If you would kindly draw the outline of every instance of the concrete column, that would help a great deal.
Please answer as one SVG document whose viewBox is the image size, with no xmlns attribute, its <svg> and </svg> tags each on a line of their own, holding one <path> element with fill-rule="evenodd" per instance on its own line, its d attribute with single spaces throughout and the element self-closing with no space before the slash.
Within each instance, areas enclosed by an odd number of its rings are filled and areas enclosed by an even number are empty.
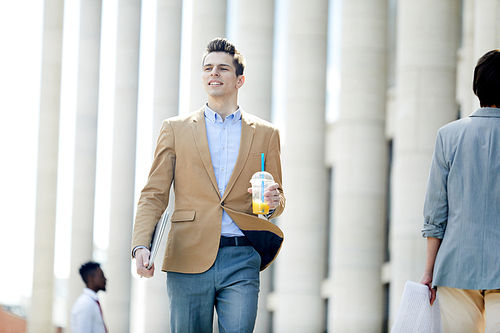
<svg viewBox="0 0 500 333">
<path fill-rule="evenodd" d="M 500 0 L 475 0 L 474 3 L 474 57 L 476 61 L 486 52 L 499 47 L 500 43 Z"/>
<path fill-rule="evenodd" d="M 155 147 L 160 127 L 163 120 L 178 114 L 179 100 L 179 81 L 172 78 L 178 78 L 180 74 L 179 68 L 180 60 L 181 34 L 182 0 L 158 0 L 157 7 L 156 50 L 153 111 L 152 133 L 153 133 L 152 147 Z M 166 289 L 166 274 L 161 272 L 164 244 L 155 260 L 156 273 L 154 279 L 135 279 L 134 293 L 140 304 L 137 308 L 137 314 L 134 310 L 133 315 L 140 319 L 141 332 L 167 332 L 169 328 L 169 304 Z M 169 211 L 173 211 L 174 203 L 173 199 L 174 195 L 172 190 Z M 145 184 L 138 184 L 139 188 Z M 162 243 L 166 243 L 166 236 Z M 169 232 L 165 230 L 165 235 Z"/>
<path fill-rule="evenodd" d="M 432 0 L 403 0 L 398 2 L 396 79 L 397 85 L 395 130 L 394 137 L 391 215 L 391 246 L 390 321 L 393 322 L 399 306 L 404 286 L 407 280 L 419 281 L 423 272 L 426 254 L 426 240 L 419 234 L 423 224 L 423 204 L 429 169 L 437 131 L 444 124 L 457 119 L 458 110 L 455 96 L 457 53 L 460 30 L 460 0 L 445 0 L 437 2 Z"/>
<path fill-rule="evenodd" d="M 235 21 L 236 26 L 230 28 L 235 30 L 236 37 L 232 40 L 246 59 L 245 77 L 246 81 L 239 93 L 239 104 L 244 110 L 269 121 L 271 120 L 272 92 L 274 17 L 274 1 L 262 0 L 239 0 L 237 3 L 238 17 Z M 271 332 L 271 317 L 267 307 L 267 297 L 271 290 L 271 270 L 269 269 L 261 273 L 260 280 L 260 292 L 257 318 L 254 332 Z"/>
<path fill-rule="evenodd" d="M 476 0 L 463 0 L 462 11 L 462 37 L 461 46 L 458 55 L 457 82 L 457 100 L 460 104 L 460 117 L 466 117 L 469 115 L 479 107 L 479 103 L 472 90 L 473 83 L 473 72 L 477 59 L 475 59 L 474 42 L 475 35 L 474 31 L 475 21 L 474 17 Z"/>
<path fill-rule="evenodd" d="M 206 94 L 202 85 L 201 75 L 202 61 L 202 56 L 207 44 L 214 38 L 219 37 L 225 37 L 226 27 L 226 12 L 227 0 L 193 0 L 192 8 L 193 7 L 191 47 L 191 57 L 190 92 L 190 104 L 189 111 L 195 111 L 207 102 Z"/>
<path fill-rule="evenodd" d="M 29 332 L 46 333 L 52 333 L 54 329 L 52 323 L 54 264 L 54 257 L 56 213 L 57 181 L 59 125 L 61 78 L 63 21 L 64 7 L 64 0 L 45 0 L 44 7 L 42 61 L 38 153 L 35 235 L 34 254 L 33 288 L 28 325 Z"/>
<path fill-rule="evenodd" d="M 385 251 L 387 181 L 388 169 L 388 145 L 385 136 L 385 125 L 387 74 L 386 68 L 387 52 L 387 0 L 351 0 L 342 3 L 341 103 L 339 120 L 335 125 L 336 155 L 334 169 L 333 194 L 333 224 L 331 228 L 330 265 L 330 293 L 328 312 L 328 330 L 334 332 L 381 332 L 383 317 L 383 290 L 380 277 Z"/>
<path fill-rule="evenodd" d="M 80 23 L 76 112 L 74 184 L 71 241 L 71 251 L 70 274 L 68 285 L 67 310 L 69 315 L 72 306 L 81 292 L 84 284 L 79 273 L 79 267 L 85 262 L 93 259 L 93 234 L 95 187 L 97 139 L 98 103 L 99 84 L 101 17 L 102 5 L 100 0 L 82 0 L 80 7 Z"/>
<path fill-rule="evenodd" d="M 130 248 L 133 224 L 135 173 L 136 137 L 138 90 L 139 54 L 140 38 L 141 0 L 118 0 L 117 29 L 115 99 L 111 191 L 110 210 L 110 220 L 108 258 L 105 271 L 108 279 L 108 285 L 103 304 L 105 318 L 110 332 L 130 332 L 131 271 Z"/>
<path fill-rule="evenodd" d="M 282 226 L 285 236 L 284 244 L 279 258 L 274 267 L 276 271 L 275 311 L 273 325 L 273 332 L 320 332 L 325 330 L 325 305 L 320 293 L 320 286 L 326 273 L 327 180 L 324 145 L 325 137 L 325 107 L 327 43 L 327 26 L 328 0 L 314 1 L 291 0 L 288 4 L 287 21 L 287 40 L 286 116 L 286 135 L 283 139 L 283 179 L 285 192 L 287 199 L 287 207 L 281 220 L 286 221 Z"/>
<path fill-rule="evenodd" d="M 272 81 L 272 75 L 274 23 L 274 1 L 262 0 L 239 0 L 237 5 L 238 7 L 238 17 L 236 20 L 236 39 L 234 42 L 245 57 L 247 61 L 247 65 L 245 69 L 246 80 L 243 88 L 239 93 L 239 103 L 243 109 L 251 113 L 269 121 L 271 117 Z"/>
<path fill-rule="evenodd" d="M 469 60 L 466 64 L 468 68 L 464 68 L 464 78 L 469 80 L 469 90 L 472 95 L 464 95 L 466 104 L 462 104 L 470 109 L 463 108 L 462 116 L 465 117 L 480 107 L 479 101 L 472 91 L 473 71 L 478 59 L 487 52 L 493 49 L 497 49 L 500 44 L 500 0 L 466 0 L 464 4 L 464 24 L 467 24 L 467 30 L 473 30 L 466 35 L 465 34 L 463 44 L 473 49 L 467 53 Z M 466 82 L 463 82 L 464 92 L 466 92 Z M 465 38 L 473 39 L 467 41 Z"/>
<path fill-rule="evenodd" d="M 155 66 L 154 97 L 153 122 L 152 126 L 153 134 L 153 149 L 156 145 L 156 139 L 163 120 L 178 114 L 179 100 L 179 82 L 177 79 L 180 75 L 180 59 L 182 16 L 182 0 L 158 0 L 157 7 L 156 51 Z M 201 64 L 197 71 L 201 73 Z"/>
</svg>

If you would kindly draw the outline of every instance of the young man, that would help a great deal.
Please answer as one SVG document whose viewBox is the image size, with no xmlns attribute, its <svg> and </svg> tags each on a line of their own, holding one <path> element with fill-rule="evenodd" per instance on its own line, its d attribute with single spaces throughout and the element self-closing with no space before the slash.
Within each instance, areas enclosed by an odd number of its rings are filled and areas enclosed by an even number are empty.
<svg viewBox="0 0 500 333">
<path fill-rule="evenodd" d="M 473 90 L 479 99 L 481 107 L 468 117 L 451 123 L 441 128 L 438 133 L 427 188 L 424 210 L 425 223 L 421 233 L 427 238 L 427 260 L 421 283 L 427 285 L 431 291 L 431 305 L 435 299 L 437 287 L 443 324 L 445 332 L 455 333 L 466 332 L 500 332 L 500 108 L 500 50 L 492 50 L 480 58 L 474 72 Z"/>
<path fill-rule="evenodd" d="M 148 248 L 155 225 L 168 204 L 170 187 L 174 184 L 175 204 L 162 270 L 167 272 L 167 288 L 170 304 L 171 332 L 212 332 L 214 306 L 218 315 L 220 332 L 252 332 L 256 318 L 259 287 L 259 271 L 270 265 L 279 252 L 283 239 L 282 231 L 268 220 L 280 215 L 284 209 L 285 201 L 282 186 L 279 132 L 273 125 L 241 110 L 238 104 L 238 92 L 244 83 L 244 58 L 229 41 L 217 37 L 208 44 L 202 63 L 202 82 L 207 94 L 207 104 L 194 113 L 165 120 L 161 129 L 150 174 L 139 201 L 134 229 L 132 247 L 139 276 L 152 277 L 155 269 L 147 270 L 149 255 Z M 271 212 L 263 219 L 252 213 L 252 200 L 249 188 L 252 175 L 261 169 L 261 153 L 265 155 L 265 170 L 273 175 L 275 183 L 267 188 L 265 196 Z"/>
<path fill-rule="evenodd" d="M 71 329 L 73 333 L 105 333 L 107 332 L 97 294 L 99 290 L 106 291 L 106 279 L 103 272 L 98 263 L 92 262 L 87 262 L 80 267 L 79 272 L 86 286 L 81 294 L 74 304 L 71 313 Z"/>
</svg>

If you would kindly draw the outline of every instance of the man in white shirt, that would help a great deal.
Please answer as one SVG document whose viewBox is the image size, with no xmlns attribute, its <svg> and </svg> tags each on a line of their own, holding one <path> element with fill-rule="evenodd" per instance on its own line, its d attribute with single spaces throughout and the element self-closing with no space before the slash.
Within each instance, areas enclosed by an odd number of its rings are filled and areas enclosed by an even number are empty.
<svg viewBox="0 0 500 333">
<path fill-rule="evenodd" d="M 96 293 L 101 290 L 106 291 L 106 279 L 99 263 L 91 262 L 87 262 L 80 267 L 79 272 L 86 286 L 81 294 L 74 304 L 71 313 L 71 331 L 74 333 L 108 333 L 103 319 L 101 307 Z"/>
</svg>

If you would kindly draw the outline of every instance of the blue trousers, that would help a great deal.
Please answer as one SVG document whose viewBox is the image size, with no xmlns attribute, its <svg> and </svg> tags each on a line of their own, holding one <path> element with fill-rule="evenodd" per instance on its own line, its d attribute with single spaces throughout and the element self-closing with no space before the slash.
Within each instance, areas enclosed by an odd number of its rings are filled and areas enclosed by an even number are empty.
<svg viewBox="0 0 500 333">
<path fill-rule="evenodd" d="M 172 272 L 167 272 L 167 289 L 170 307 L 170 318 L 171 332 L 184 333 L 212 333 L 214 309 L 217 311 L 219 332 L 224 333 L 234 332 L 239 333 L 252 332 L 254 327 L 256 318 L 259 288 L 259 273 L 261 260 L 259 255 L 252 246 L 229 246 L 220 248 L 214 265 L 207 271 L 199 274 L 188 274 Z"/>
</svg>

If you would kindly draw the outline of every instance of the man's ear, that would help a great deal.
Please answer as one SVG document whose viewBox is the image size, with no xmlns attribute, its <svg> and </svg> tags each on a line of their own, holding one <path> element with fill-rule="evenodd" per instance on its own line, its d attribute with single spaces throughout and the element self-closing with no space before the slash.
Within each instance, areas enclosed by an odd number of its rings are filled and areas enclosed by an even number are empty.
<svg viewBox="0 0 500 333">
<path fill-rule="evenodd" d="M 237 89 L 241 88 L 241 85 L 242 87 L 245 81 L 245 77 L 244 75 L 240 75 L 238 78 L 238 80 L 236 86 Z"/>
</svg>

